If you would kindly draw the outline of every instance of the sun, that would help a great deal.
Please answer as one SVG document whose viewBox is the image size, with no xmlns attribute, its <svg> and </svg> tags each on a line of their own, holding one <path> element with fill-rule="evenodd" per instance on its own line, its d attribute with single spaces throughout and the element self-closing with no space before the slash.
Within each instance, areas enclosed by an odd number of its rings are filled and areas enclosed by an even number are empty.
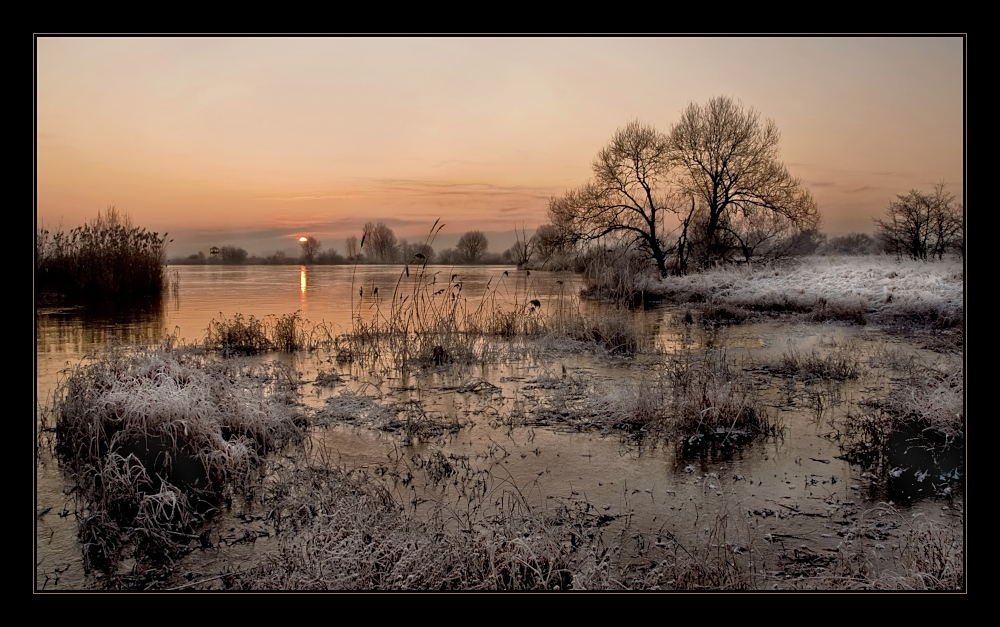
<svg viewBox="0 0 1000 627">
<path fill-rule="evenodd" d="M 309 241 L 308 240 L 308 238 L 306 237 L 300 237 L 298 241 L 303 242 Z"/>
</svg>

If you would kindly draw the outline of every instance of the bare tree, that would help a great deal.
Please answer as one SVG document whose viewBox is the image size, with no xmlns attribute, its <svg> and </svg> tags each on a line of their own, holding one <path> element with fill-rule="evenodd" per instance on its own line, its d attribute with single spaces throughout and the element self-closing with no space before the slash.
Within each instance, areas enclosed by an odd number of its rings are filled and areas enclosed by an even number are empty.
<svg viewBox="0 0 1000 627">
<path fill-rule="evenodd" d="M 313 263 L 321 247 L 321 243 L 311 236 L 305 238 L 305 240 L 300 239 L 300 245 L 302 249 L 302 258 L 305 263 Z"/>
<path fill-rule="evenodd" d="M 704 214 L 698 237 L 703 247 L 700 257 L 703 264 L 730 259 L 735 254 L 748 259 L 760 251 L 762 245 L 793 235 L 795 231 L 817 228 L 819 221 L 818 209 L 810 194 L 779 160 L 780 134 L 773 120 L 762 120 L 758 111 L 728 97 L 715 97 L 704 106 L 692 103 L 683 113 L 680 121 L 672 127 L 668 140 L 672 162 L 680 171 L 679 183 L 685 194 L 701 203 Z"/>
<path fill-rule="evenodd" d="M 954 195 L 947 191 L 944 182 L 934 185 L 934 192 L 928 193 L 912 190 L 906 195 L 899 195 L 889 205 L 884 218 L 874 218 L 879 234 L 889 251 L 900 256 L 905 255 L 913 259 L 942 258 L 947 251 L 953 248 L 964 254 L 964 207 L 956 202 Z"/>
<path fill-rule="evenodd" d="M 456 245 L 456 250 L 463 260 L 467 263 L 476 263 L 481 259 L 488 249 L 488 241 L 484 234 L 479 230 L 475 230 L 464 233 Z"/>
<path fill-rule="evenodd" d="M 670 186 L 671 153 L 668 138 L 651 126 L 634 120 L 616 131 L 610 143 L 600 151 L 592 166 L 593 178 L 583 186 L 549 202 L 549 218 L 554 225 L 582 240 L 590 240 L 617 235 L 627 245 L 635 247 L 654 261 L 662 276 L 667 274 L 667 256 L 671 252 L 661 241 L 665 229 L 664 214 L 678 214 L 680 206 Z"/>
<path fill-rule="evenodd" d="M 358 240 L 357 236 L 350 236 L 345 240 L 347 255 L 348 260 L 356 260 L 359 254 Z"/>
<path fill-rule="evenodd" d="M 575 253 L 574 246 L 577 236 L 564 230 L 552 224 L 547 223 L 539 226 L 529 242 L 530 254 L 544 266 L 551 266 L 551 262 L 556 261 L 558 266 L 565 258 Z"/>
<path fill-rule="evenodd" d="M 382 222 L 377 223 L 367 222 L 364 228 L 363 241 L 367 256 L 374 263 L 395 263 L 399 247 L 393 230 Z"/>
<path fill-rule="evenodd" d="M 519 233 L 515 225 L 515 233 L 516 241 L 502 254 L 505 261 L 515 264 L 520 268 L 525 267 L 529 262 L 533 253 L 530 240 L 527 238 L 525 229 L 523 227 Z"/>
</svg>

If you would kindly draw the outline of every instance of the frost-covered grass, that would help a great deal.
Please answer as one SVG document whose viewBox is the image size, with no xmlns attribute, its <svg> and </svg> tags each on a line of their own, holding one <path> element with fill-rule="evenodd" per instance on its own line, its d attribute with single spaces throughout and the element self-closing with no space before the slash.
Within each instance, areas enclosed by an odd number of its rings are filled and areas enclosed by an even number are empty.
<svg viewBox="0 0 1000 627">
<path fill-rule="evenodd" d="M 592 526 L 595 518 L 580 510 L 562 509 L 563 519 L 535 514 L 512 484 L 494 481 L 488 472 L 458 477 L 449 462 L 439 460 L 431 476 L 469 488 L 467 498 L 451 507 L 437 508 L 420 521 L 407 516 L 405 506 L 380 482 L 364 471 L 347 472 L 336 468 L 313 467 L 297 471 L 293 479 L 295 488 L 281 505 L 291 524 L 305 531 L 257 566 L 225 578 L 229 588 L 260 590 L 555 590 L 572 588 L 573 576 L 572 562 L 580 559 L 583 530 Z"/>
<path fill-rule="evenodd" d="M 916 520 L 902 515 L 889 504 L 881 504 L 840 532 L 845 540 L 839 547 L 836 559 L 820 572 L 815 573 L 812 577 L 793 580 L 791 587 L 816 590 L 823 589 L 850 590 L 921 590 L 956 591 L 965 589 L 964 539 L 961 527 Z M 888 527 L 897 525 L 903 528 L 890 550 L 879 553 L 864 548 L 864 544 L 855 540 L 864 537 L 877 537 Z"/>
<path fill-rule="evenodd" d="M 283 523 L 300 531 L 257 566 L 225 575 L 222 580 L 226 588 L 248 590 L 497 590 L 756 589 L 762 582 L 763 570 L 755 566 L 756 548 L 743 516 L 723 510 L 716 515 L 704 544 L 681 545 L 671 534 L 624 534 L 620 537 L 604 537 L 601 529 L 617 517 L 599 513 L 585 501 L 569 501 L 540 508 L 531 506 L 515 484 L 490 469 L 469 473 L 456 472 L 451 461 L 440 457 L 426 476 L 435 483 L 454 484 L 461 496 L 452 501 L 437 503 L 427 515 L 418 519 L 408 516 L 404 505 L 386 485 L 367 472 L 314 467 L 296 471 L 295 486 L 281 504 Z M 647 547 L 638 562 L 622 555 L 632 540 Z"/>
<path fill-rule="evenodd" d="M 219 363 L 186 351 L 141 348 L 111 350 L 73 372 L 58 392 L 54 409 L 57 453 L 74 480 L 81 500 L 80 536 L 86 565 L 111 572 L 123 558 L 134 557 L 138 563 L 163 561 L 186 544 L 199 524 L 218 504 L 254 483 L 253 472 L 265 454 L 300 435 L 302 424 L 291 404 L 296 381 L 290 373 L 271 363 L 247 364 L 236 359 Z"/>
<path fill-rule="evenodd" d="M 965 419 L 964 365 L 957 360 L 939 367 L 913 366 L 903 381 L 896 384 L 886 399 L 869 401 L 865 412 L 849 417 L 846 447 L 851 459 L 881 472 L 884 477 L 896 484 L 924 493 L 950 492 L 953 480 L 961 478 L 965 470 Z"/>
<path fill-rule="evenodd" d="M 783 354 L 779 359 L 761 364 L 762 368 L 772 373 L 785 375 L 806 380 L 829 380 L 840 381 L 858 378 L 861 374 L 862 367 L 858 351 L 848 345 L 843 347 L 839 347 L 825 355 L 814 349 L 809 352 L 804 353 L 793 348 Z"/>
<path fill-rule="evenodd" d="M 682 541 L 668 531 L 609 532 L 607 525 L 621 516 L 600 513 L 584 500 L 555 502 L 545 508 L 531 507 L 518 487 L 494 468 L 464 473 L 459 459 L 438 455 L 426 477 L 436 485 L 453 484 L 462 496 L 434 503 L 426 516 L 415 517 L 384 480 L 394 473 L 315 466 L 297 469 L 288 479 L 294 484 L 275 505 L 285 529 L 291 530 L 279 549 L 248 569 L 234 568 L 221 577 L 224 588 L 243 590 L 756 590 L 774 589 L 957 590 L 964 588 L 964 551 L 961 532 L 951 527 L 903 520 L 898 544 L 876 551 L 863 538 L 880 537 L 902 517 L 887 506 L 892 526 L 883 518 L 865 517 L 844 528 L 839 549 L 828 556 L 814 553 L 805 545 L 788 546 L 761 531 L 740 508 L 725 504 L 703 515 L 703 534 L 699 539 Z"/>
<path fill-rule="evenodd" d="M 678 304 L 701 303 L 708 308 L 721 308 L 731 314 L 733 308 L 751 313 L 768 314 L 794 313 L 808 316 L 815 321 L 840 320 L 849 322 L 946 328 L 961 326 L 964 320 L 964 268 L 959 260 L 928 262 L 901 260 L 886 256 L 806 257 L 793 264 L 771 267 L 727 267 L 686 276 L 664 278 L 653 290 L 661 299 Z"/>
</svg>

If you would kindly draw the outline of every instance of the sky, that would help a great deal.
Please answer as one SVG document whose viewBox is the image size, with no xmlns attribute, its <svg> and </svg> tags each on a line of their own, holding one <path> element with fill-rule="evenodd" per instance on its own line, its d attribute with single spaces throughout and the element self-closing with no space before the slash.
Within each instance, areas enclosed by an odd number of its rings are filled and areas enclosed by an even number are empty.
<svg viewBox="0 0 1000 627">
<path fill-rule="evenodd" d="M 299 236 L 313 236 L 327 249 L 344 250 L 344 238 L 360 234 L 366 221 L 386 222 L 400 238 L 423 242 L 436 219 L 447 225 L 432 245 L 440 251 L 470 229 L 486 232 L 495 253 L 514 242 L 514 228 L 532 231 L 547 220 L 548 200 L 588 181 L 594 157 L 620 127 L 637 118 L 667 133 L 689 104 L 729 95 L 774 120 L 781 133 L 781 159 L 817 200 L 825 233 L 873 232 L 872 218 L 882 214 L 893 197 L 943 181 L 960 200 L 964 198 L 965 150 L 965 39 L 959 36 L 907 37 L 387 37 L 37 37 L 35 41 L 35 218 L 43 228 L 75 228 L 112 204 L 148 230 L 171 234 L 168 256 L 184 256 L 216 246 L 238 245 L 253 254 L 294 253 Z"/>
</svg>

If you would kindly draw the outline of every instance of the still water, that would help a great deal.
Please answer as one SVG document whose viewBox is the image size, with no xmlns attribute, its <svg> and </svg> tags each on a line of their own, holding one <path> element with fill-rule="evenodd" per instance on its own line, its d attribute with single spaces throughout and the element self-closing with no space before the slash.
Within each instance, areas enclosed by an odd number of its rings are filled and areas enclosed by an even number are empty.
<svg viewBox="0 0 1000 627">
<path fill-rule="evenodd" d="M 838 458 L 841 452 L 832 434 L 837 412 L 846 412 L 881 382 L 872 379 L 840 385 L 836 395 L 844 403 L 818 418 L 815 409 L 776 401 L 778 396 L 800 393 L 802 387 L 776 381 L 766 394 L 776 398 L 772 410 L 786 427 L 782 437 L 747 445 L 719 456 L 687 456 L 675 442 L 636 445 L 611 435 L 545 426 L 497 429 L 495 419 L 545 393 L 538 382 L 568 378 L 589 395 L 641 394 L 656 360 L 616 358 L 557 350 L 510 363 L 452 367 L 405 374 L 360 372 L 321 354 L 278 355 L 302 375 L 304 403 L 315 410 L 338 391 L 311 385 L 319 371 L 341 370 L 347 388 L 364 391 L 385 401 L 420 402 L 425 409 L 463 423 L 461 431 L 435 441 L 403 442 L 398 435 L 357 426 L 339 425 L 315 430 L 312 450 L 351 468 L 372 468 L 404 449 L 417 456 L 438 451 L 492 464 L 536 506 L 543 508 L 554 499 L 582 499 L 618 520 L 608 533 L 667 533 L 694 543 L 709 532 L 707 524 L 726 512 L 752 513 L 753 534 L 799 538 L 816 551 L 836 550 L 839 530 L 876 498 L 865 496 L 861 471 Z M 91 354 L 114 344 L 158 341 L 170 334 L 182 343 L 201 343 L 211 322 L 240 314 L 260 319 L 298 312 L 309 325 L 321 324 L 334 334 L 349 331 L 353 314 L 367 320 L 392 310 L 393 300 L 445 289 L 470 310 L 486 297 L 510 309 L 536 299 L 542 312 L 554 316 L 568 308 L 592 310 L 603 305 L 579 301 L 580 278 L 572 274 L 518 271 L 510 267 L 430 267 L 423 273 L 394 266 L 181 266 L 170 269 L 176 285 L 160 309 L 122 314 L 86 315 L 77 309 L 38 309 L 36 324 L 36 417 L 46 411 L 58 382 Z M 876 329 L 785 323 L 750 324 L 715 333 L 680 323 L 684 312 L 660 309 L 636 314 L 655 335 L 661 355 L 682 348 L 723 347 L 731 359 L 766 360 L 790 349 L 803 351 L 854 344 L 863 354 L 883 350 L 887 341 Z M 83 571 L 70 484 L 43 446 L 36 462 L 36 586 L 40 589 L 80 589 L 96 585 Z M 252 559 L 252 552 L 269 550 L 264 542 L 215 555 L 219 570 L 233 560 Z M 469 381 L 488 381 L 491 393 L 455 391 Z M 917 504 L 914 511 L 939 515 L 941 507 Z M 919 351 L 902 344 L 900 350 Z"/>
</svg>

